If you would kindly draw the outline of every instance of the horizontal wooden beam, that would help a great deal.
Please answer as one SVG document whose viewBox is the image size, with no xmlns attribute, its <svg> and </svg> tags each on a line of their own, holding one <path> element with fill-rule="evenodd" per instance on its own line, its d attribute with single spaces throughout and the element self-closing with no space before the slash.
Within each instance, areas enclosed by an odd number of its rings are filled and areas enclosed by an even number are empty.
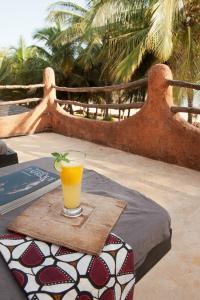
<svg viewBox="0 0 200 300">
<path fill-rule="evenodd" d="M 137 109 L 141 108 L 144 104 L 143 102 L 138 102 L 126 104 L 89 104 L 75 101 L 67 100 L 60 100 L 56 99 L 55 101 L 60 104 L 67 105 L 71 105 L 78 106 L 86 108 L 90 108 L 105 109 L 115 109 L 119 110 L 132 109 Z"/>
<path fill-rule="evenodd" d="M 0 90 L 4 90 L 5 88 L 5 90 L 20 89 L 28 89 L 43 88 L 44 86 L 44 84 L 34 84 L 32 85 L 0 85 Z"/>
<path fill-rule="evenodd" d="M 172 86 L 182 87 L 189 88 L 197 90 L 200 90 L 200 84 L 191 83 L 186 81 L 174 80 L 167 80 L 168 84 Z"/>
<path fill-rule="evenodd" d="M 171 111 L 175 113 L 180 112 L 189 113 L 196 114 L 200 114 L 200 108 L 188 107 L 184 107 L 172 106 L 171 109 Z"/>
<path fill-rule="evenodd" d="M 59 91 L 75 93 L 90 93 L 105 92 L 109 92 L 121 90 L 126 89 L 135 89 L 147 86 L 147 78 L 145 78 L 132 82 L 115 85 L 100 87 L 81 87 L 77 88 L 65 87 L 61 87 L 54 85 L 52 85 L 52 87 Z"/>
<path fill-rule="evenodd" d="M 16 104 L 25 104 L 35 102 L 41 101 L 43 99 L 41 98 L 29 98 L 25 99 L 10 101 L 0 101 L 0 106 L 4 106 Z"/>
</svg>

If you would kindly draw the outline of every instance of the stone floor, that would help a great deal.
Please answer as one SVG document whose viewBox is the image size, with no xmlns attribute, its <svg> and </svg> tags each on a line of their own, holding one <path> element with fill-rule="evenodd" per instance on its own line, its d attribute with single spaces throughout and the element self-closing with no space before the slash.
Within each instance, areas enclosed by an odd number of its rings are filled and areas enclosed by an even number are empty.
<svg viewBox="0 0 200 300">
<path fill-rule="evenodd" d="M 172 249 L 136 286 L 134 299 L 139 300 L 184 300 L 189 299 L 196 300 L 200 299 L 200 202 L 200 172 L 153 160 L 77 139 L 65 137 L 54 133 L 45 133 L 29 136 L 12 138 L 5 140 L 7 144 L 18 152 L 20 162 L 26 161 L 41 157 L 47 156 L 54 151 L 63 151 L 66 149 L 77 149 L 87 152 L 87 158 L 86 167 L 91 168 L 130 188 L 135 189 L 151 198 L 169 211 L 172 219 L 173 236 Z"/>
</svg>

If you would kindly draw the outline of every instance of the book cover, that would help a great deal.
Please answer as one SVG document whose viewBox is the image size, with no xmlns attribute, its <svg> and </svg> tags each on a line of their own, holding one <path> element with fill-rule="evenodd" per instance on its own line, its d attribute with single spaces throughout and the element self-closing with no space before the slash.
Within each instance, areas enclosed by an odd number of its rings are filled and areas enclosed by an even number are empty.
<svg viewBox="0 0 200 300">
<path fill-rule="evenodd" d="M 2 176 L 0 178 L 0 207 L 1 207 L 15 200 L 35 191 L 36 190 L 41 188 L 59 179 L 58 175 L 47 171 L 35 166 L 31 166 L 24 169 L 15 172 L 8 175 Z"/>
</svg>

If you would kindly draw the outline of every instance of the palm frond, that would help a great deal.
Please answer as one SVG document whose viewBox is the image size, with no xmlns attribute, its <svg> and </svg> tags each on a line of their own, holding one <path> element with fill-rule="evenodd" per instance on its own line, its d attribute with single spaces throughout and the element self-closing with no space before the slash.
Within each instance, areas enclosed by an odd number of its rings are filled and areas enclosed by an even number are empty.
<svg viewBox="0 0 200 300">
<path fill-rule="evenodd" d="M 51 11 L 48 16 L 48 20 L 52 22 L 56 22 L 58 21 L 62 23 L 60 24 L 71 24 L 73 22 L 80 22 L 81 18 L 82 20 L 83 18 L 84 17 L 71 11 L 65 10 L 58 10 L 54 11 Z"/>
<path fill-rule="evenodd" d="M 56 45 L 57 44 L 61 44 L 62 45 L 75 42 L 78 39 L 83 36 L 84 30 L 84 23 L 75 23 L 70 27 L 64 30 L 59 34 L 55 40 Z"/>
<path fill-rule="evenodd" d="M 99 27 L 107 25 L 113 23 L 120 23 L 128 25 L 133 17 L 137 15 L 138 17 L 138 12 L 140 13 L 140 17 L 142 17 L 144 11 L 143 11 L 146 7 L 145 3 L 148 1 L 139 0 L 133 1 L 123 0 L 125 1 L 119 0 L 109 0 L 111 1 L 105 0 L 107 1 L 100 1 L 94 6 L 93 11 L 94 16 L 92 20 L 92 27 Z"/>
<path fill-rule="evenodd" d="M 151 27 L 149 31 L 146 43 L 149 51 L 154 51 L 157 56 L 161 61 L 165 61 L 169 59 L 172 53 L 173 48 L 173 44 L 172 40 L 173 36 L 173 26 L 174 20 L 181 6 L 182 0 L 159 0 L 150 8 L 152 14 L 151 21 Z"/>
<path fill-rule="evenodd" d="M 38 57 L 42 57 L 40 58 L 47 60 L 45 61 L 50 61 L 50 60 L 52 56 L 53 55 L 46 50 L 48 49 L 35 45 L 32 46 L 35 47 Z"/>
<path fill-rule="evenodd" d="M 130 80 L 130 79 L 132 75 L 139 66 L 141 63 L 145 54 L 146 50 L 145 45 L 142 43 L 138 45 L 138 47 L 131 51 L 129 55 L 125 57 L 125 59 L 120 62 L 122 63 L 119 64 L 114 72 L 114 75 L 117 80 L 121 80 L 126 81 Z"/>
<path fill-rule="evenodd" d="M 50 11 L 55 10 L 60 8 L 64 8 L 68 10 L 69 9 L 74 12 L 79 13 L 85 14 L 87 11 L 88 10 L 84 7 L 80 5 L 79 5 L 76 3 L 69 1 L 59 1 L 54 3 L 50 5 L 49 4 L 48 10 Z"/>
</svg>

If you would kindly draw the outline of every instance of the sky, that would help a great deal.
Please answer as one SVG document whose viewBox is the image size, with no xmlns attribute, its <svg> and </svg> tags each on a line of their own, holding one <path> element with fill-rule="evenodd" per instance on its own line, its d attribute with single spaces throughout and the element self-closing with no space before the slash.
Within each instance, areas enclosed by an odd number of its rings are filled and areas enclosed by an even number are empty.
<svg viewBox="0 0 200 300">
<path fill-rule="evenodd" d="M 30 45 L 34 43 L 32 37 L 35 31 L 43 27 L 48 24 L 45 20 L 47 13 L 47 9 L 50 4 L 57 2 L 58 1 L 46 0 L 0 0 L 0 48 L 6 48 L 12 46 L 17 46 L 20 36 L 22 36 L 25 40 L 27 45 Z M 71 0 L 79 4 L 84 5 L 85 0 Z"/>
</svg>

